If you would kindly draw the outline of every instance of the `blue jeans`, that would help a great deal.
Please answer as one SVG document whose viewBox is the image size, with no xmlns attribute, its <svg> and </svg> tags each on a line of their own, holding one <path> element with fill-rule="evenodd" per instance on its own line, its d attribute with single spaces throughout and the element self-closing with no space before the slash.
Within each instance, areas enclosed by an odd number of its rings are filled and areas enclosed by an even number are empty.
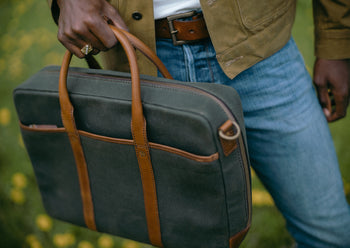
<svg viewBox="0 0 350 248">
<path fill-rule="evenodd" d="M 312 85 L 312 81 L 305 67 L 303 60 L 292 38 L 282 49 L 270 57 L 258 63 L 240 74 L 232 80 L 223 73 L 216 59 L 216 54 L 210 41 L 206 40 L 198 43 L 174 47 L 171 41 L 166 39 L 157 39 L 157 53 L 175 79 L 183 81 L 210 82 L 232 86 L 236 89 L 240 96 L 242 102 L 247 133 L 250 156 L 253 168 L 274 199 L 276 205 L 286 220 L 288 230 L 296 241 L 299 247 L 329 248 L 334 247 L 350 247 L 350 208 L 345 198 L 342 181 L 335 151 L 327 123 L 322 112 Z"/>
</svg>

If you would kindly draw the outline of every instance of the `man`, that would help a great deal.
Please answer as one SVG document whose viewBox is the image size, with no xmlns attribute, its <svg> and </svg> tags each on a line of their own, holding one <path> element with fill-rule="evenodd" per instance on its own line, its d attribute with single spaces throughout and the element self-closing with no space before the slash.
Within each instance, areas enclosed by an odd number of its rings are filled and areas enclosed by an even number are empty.
<svg viewBox="0 0 350 248">
<path fill-rule="evenodd" d="M 343 192 L 343 187 L 336 156 L 326 121 L 335 121 L 345 116 L 349 100 L 350 68 L 350 0 L 313 0 L 315 23 L 316 57 L 314 76 L 318 100 L 300 54 L 291 36 L 291 30 L 295 14 L 296 0 L 200 0 L 153 0 L 110 0 L 111 4 L 105 0 L 56 0 L 50 3 L 53 15 L 59 26 L 58 38 L 66 48 L 80 58 L 84 57 L 91 47 L 93 54 L 109 50 L 103 54 L 107 69 L 128 70 L 125 56 L 120 55 L 120 49 L 114 36 L 107 26 L 106 19 L 118 27 L 129 30 L 156 51 L 175 79 L 191 81 L 214 82 L 229 85 L 235 88 L 241 96 L 247 130 L 248 143 L 252 165 L 260 178 L 273 197 L 276 205 L 285 217 L 288 229 L 299 247 L 350 247 L 350 209 Z M 140 56 L 141 73 L 155 75 L 155 69 Z M 166 18 L 180 13 L 184 14 L 173 22 L 176 30 L 171 36 Z M 202 11 L 205 19 L 206 29 L 201 13 L 187 13 L 192 10 Z"/>
</svg>

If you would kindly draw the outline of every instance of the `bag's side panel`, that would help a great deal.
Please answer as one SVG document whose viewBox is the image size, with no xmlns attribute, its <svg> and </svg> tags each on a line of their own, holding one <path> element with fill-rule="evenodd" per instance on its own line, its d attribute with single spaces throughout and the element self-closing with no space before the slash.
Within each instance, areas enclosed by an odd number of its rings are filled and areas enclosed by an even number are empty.
<svg viewBox="0 0 350 248">
<path fill-rule="evenodd" d="M 227 157 L 221 156 L 221 160 L 223 164 L 223 175 L 225 183 L 227 208 L 229 219 L 230 237 L 231 237 L 243 230 L 249 225 L 250 225 L 249 221 L 250 211 L 249 202 L 250 192 L 248 192 L 249 188 L 250 181 L 246 181 L 246 171 L 242 160 L 242 156 L 239 148 L 237 148 L 232 154 Z"/>
<path fill-rule="evenodd" d="M 203 83 L 196 83 L 195 87 L 209 92 L 221 100 L 234 116 L 241 129 L 242 137 L 237 141 L 238 147 L 227 158 L 223 153 L 219 145 L 220 156 L 222 164 L 223 178 L 225 185 L 227 204 L 227 210 L 229 221 L 230 237 L 232 237 L 243 231 L 247 232 L 250 225 L 251 211 L 250 166 L 244 121 L 240 98 L 236 91 L 230 87 L 222 85 Z"/>
</svg>

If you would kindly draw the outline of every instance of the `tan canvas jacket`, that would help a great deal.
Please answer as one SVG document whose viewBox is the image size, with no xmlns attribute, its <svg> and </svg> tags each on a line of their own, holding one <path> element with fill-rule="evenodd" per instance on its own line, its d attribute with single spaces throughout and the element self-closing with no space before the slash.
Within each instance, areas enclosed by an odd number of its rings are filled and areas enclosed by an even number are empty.
<svg viewBox="0 0 350 248">
<path fill-rule="evenodd" d="M 214 45 L 219 63 L 227 75 L 232 78 L 251 66 L 276 52 L 284 46 L 290 38 L 296 10 L 296 0 L 200 0 L 202 9 L 213 45 Z M 336 59 L 350 58 L 350 0 L 313 0 L 315 27 L 315 50 L 316 56 L 321 58 Z M 119 11 L 131 32 L 142 40 L 153 49 L 155 49 L 155 38 L 153 8 L 153 0 L 109 0 Z M 118 47 L 104 54 L 106 68 L 123 71 L 127 71 L 127 62 L 124 56 L 120 56 L 120 49 Z M 141 73 L 155 75 L 156 71 L 152 64 L 146 61 L 144 57 L 138 53 L 139 61 L 141 68 Z M 48 0 L 54 17 L 56 21 L 60 13 L 55 0 Z M 137 12 L 143 15 L 141 19 L 134 19 L 132 14 Z"/>
</svg>

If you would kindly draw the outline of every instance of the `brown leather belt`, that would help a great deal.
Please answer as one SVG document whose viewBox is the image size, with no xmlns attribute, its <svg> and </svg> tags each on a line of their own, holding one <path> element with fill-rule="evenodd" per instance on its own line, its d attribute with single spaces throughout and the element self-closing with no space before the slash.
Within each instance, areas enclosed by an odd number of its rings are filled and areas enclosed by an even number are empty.
<svg viewBox="0 0 350 248">
<path fill-rule="evenodd" d="M 170 16 L 169 17 L 157 20 L 155 22 L 156 38 L 163 38 L 172 39 L 174 45 L 180 45 L 204 39 L 209 37 L 209 35 L 202 13 L 198 13 L 194 11 Z M 182 19 L 186 18 L 186 20 Z"/>
</svg>

